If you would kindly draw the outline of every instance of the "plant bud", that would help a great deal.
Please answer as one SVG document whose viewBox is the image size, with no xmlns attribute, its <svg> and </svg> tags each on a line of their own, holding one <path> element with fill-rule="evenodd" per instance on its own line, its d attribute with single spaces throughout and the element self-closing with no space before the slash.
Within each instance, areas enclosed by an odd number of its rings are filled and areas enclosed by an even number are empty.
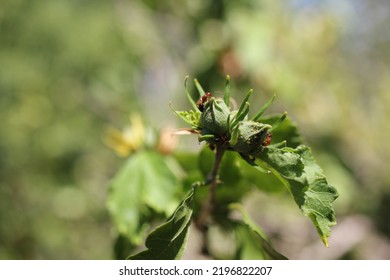
<svg viewBox="0 0 390 280">
<path fill-rule="evenodd" d="M 227 120 L 230 113 L 229 109 L 223 100 L 218 100 L 213 97 L 211 97 L 204 105 L 203 111 L 200 118 L 200 124 L 201 128 L 205 129 L 216 135 L 221 135 L 226 133 L 228 129 Z"/>
<path fill-rule="evenodd" d="M 261 151 L 263 148 L 263 144 L 269 134 L 268 130 L 272 127 L 268 124 L 264 124 L 252 121 L 240 121 L 237 126 L 232 132 L 231 138 L 229 142 L 232 147 L 237 151 L 244 154 L 252 154 Z"/>
</svg>

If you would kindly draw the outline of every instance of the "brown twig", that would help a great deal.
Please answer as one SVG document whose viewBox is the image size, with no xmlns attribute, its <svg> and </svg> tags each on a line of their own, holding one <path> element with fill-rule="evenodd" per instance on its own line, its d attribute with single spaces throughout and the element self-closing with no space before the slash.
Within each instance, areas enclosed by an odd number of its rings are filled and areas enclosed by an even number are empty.
<svg viewBox="0 0 390 280">
<path fill-rule="evenodd" d="M 208 221 L 213 212 L 216 205 L 216 191 L 217 187 L 220 182 L 218 176 L 219 171 L 223 156 L 226 149 L 223 145 L 216 145 L 216 150 L 214 163 L 213 168 L 210 173 L 206 179 L 206 184 L 210 185 L 208 198 L 202 207 L 199 217 L 195 222 L 197 227 L 201 232 L 203 237 L 202 253 L 206 255 L 210 255 L 207 248 L 207 239 L 208 225 Z"/>
</svg>

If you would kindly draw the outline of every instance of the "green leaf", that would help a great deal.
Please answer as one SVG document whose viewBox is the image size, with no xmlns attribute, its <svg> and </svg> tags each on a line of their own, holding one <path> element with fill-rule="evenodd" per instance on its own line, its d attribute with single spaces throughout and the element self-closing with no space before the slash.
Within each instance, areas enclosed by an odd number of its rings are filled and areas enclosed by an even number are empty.
<svg viewBox="0 0 390 280">
<path fill-rule="evenodd" d="M 190 193 L 178 207 L 171 218 L 166 222 L 155 229 L 148 236 L 145 243 L 147 250 L 141 252 L 128 258 L 134 260 L 176 260 L 181 258 L 186 244 L 193 211 L 192 206 L 193 197 L 194 197 L 195 188 L 194 187 Z"/>
<path fill-rule="evenodd" d="M 125 164 L 111 182 L 108 195 L 107 206 L 119 233 L 125 236 L 134 244 L 139 244 L 146 229 L 146 221 L 145 216 L 150 212 L 150 208 L 167 216 L 171 213 L 176 206 L 178 202 L 176 195 L 180 187 L 180 183 L 173 172 L 169 169 L 165 158 L 156 152 L 148 151 L 140 151 L 129 158 Z"/>
<path fill-rule="evenodd" d="M 255 259 L 278 260 L 286 260 L 286 257 L 275 250 L 267 239 L 265 235 L 261 229 L 252 221 L 242 205 L 237 203 L 230 206 L 231 209 L 235 209 L 240 211 L 243 217 L 243 220 L 238 222 L 235 226 L 236 236 L 238 243 L 238 247 L 237 258 L 242 260 Z"/>
<path fill-rule="evenodd" d="M 266 148 L 261 154 L 257 155 L 256 163 L 264 168 L 269 170 L 273 173 L 284 183 L 291 193 L 295 201 L 304 214 L 309 217 L 315 226 L 324 244 L 328 246 L 327 238 L 330 236 L 330 227 L 336 224 L 335 214 L 332 203 L 338 196 L 337 190 L 332 186 L 328 184 L 325 176 L 313 157 L 310 148 L 302 145 L 294 149 L 287 147 L 281 149 L 271 148 Z"/>
<path fill-rule="evenodd" d="M 188 111 L 178 111 L 174 110 L 171 106 L 172 111 L 184 121 L 188 124 L 194 129 L 199 128 L 199 122 L 201 114 L 201 112 L 197 110 L 197 111 L 190 110 Z"/>
<path fill-rule="evenodd" d="M 128 238 L 127 237 L 122 235 L 118 235 L 115 241 L 114 246 L 114 256 L 116 260 L 123 260 L 127 258 L 129 254 L 129 252 L 132 252 L 135 248 L 136 250 L 137 245 L 130 242 Z"/>
</svg>

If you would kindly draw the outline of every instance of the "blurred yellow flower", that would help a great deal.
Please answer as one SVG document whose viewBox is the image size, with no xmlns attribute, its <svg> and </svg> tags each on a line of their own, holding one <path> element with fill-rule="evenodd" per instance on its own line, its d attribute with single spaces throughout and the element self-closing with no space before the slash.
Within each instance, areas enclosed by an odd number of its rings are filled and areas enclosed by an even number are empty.
<svg viewBox="0 0 390 280">
<path fill-rule="evenodd" d="M 142 122 L 140 115 L 136 114 L 130 115 L 130 126 L 125 127 L 124 131 L 120 131 L 112 127 L 107 128 L 105 134 L 104 141 L 106 145 L 114 150 L 118 155 L 123 157 L 127 156 L 131 154 L 142 147 L 145 141 L 145 128 Z"/>
</svg>

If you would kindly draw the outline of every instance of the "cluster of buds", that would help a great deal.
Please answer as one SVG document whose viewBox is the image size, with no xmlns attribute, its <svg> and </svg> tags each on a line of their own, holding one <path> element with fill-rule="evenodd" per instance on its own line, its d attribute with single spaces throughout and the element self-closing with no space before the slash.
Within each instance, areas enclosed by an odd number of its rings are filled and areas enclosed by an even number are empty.
<svg viewBox="0 0 390 280">
<path fill-rule="evenodd" d="M 199 134 L 199 141 L 207 141 L 211 146 L 220 145 L 227 149 L 236 151 L 245 156 L 254 156 L 262 152 L 263 148 L 271 144 L 272 132 L 276 126 L 285 119 L 286 113 L 283 114 L 277 122 L 272 125 L 262 123 L 261 118 L 266 109 L 269 107 L 274 99 L 274 96 L 261 108 L 253 118 L 249 119 L 248 114 L 250 105 L 248 101 L 254 90 L 249 91 L 243 101 L 238 110 L 231 110 L 230 105 L 230 79 L 227 75 L 225 90 L 223 99 L 214 97 L 211 93 L 205 92 L 197 80 L 195 78 L 195 84 L 199 93 L 199 99 L 195 104 L 186 87 L 187 96 L 194 109 L 189 111 L 173 111 L 185 121 L 193 127 L 190 132 Z"/>
</svg>

